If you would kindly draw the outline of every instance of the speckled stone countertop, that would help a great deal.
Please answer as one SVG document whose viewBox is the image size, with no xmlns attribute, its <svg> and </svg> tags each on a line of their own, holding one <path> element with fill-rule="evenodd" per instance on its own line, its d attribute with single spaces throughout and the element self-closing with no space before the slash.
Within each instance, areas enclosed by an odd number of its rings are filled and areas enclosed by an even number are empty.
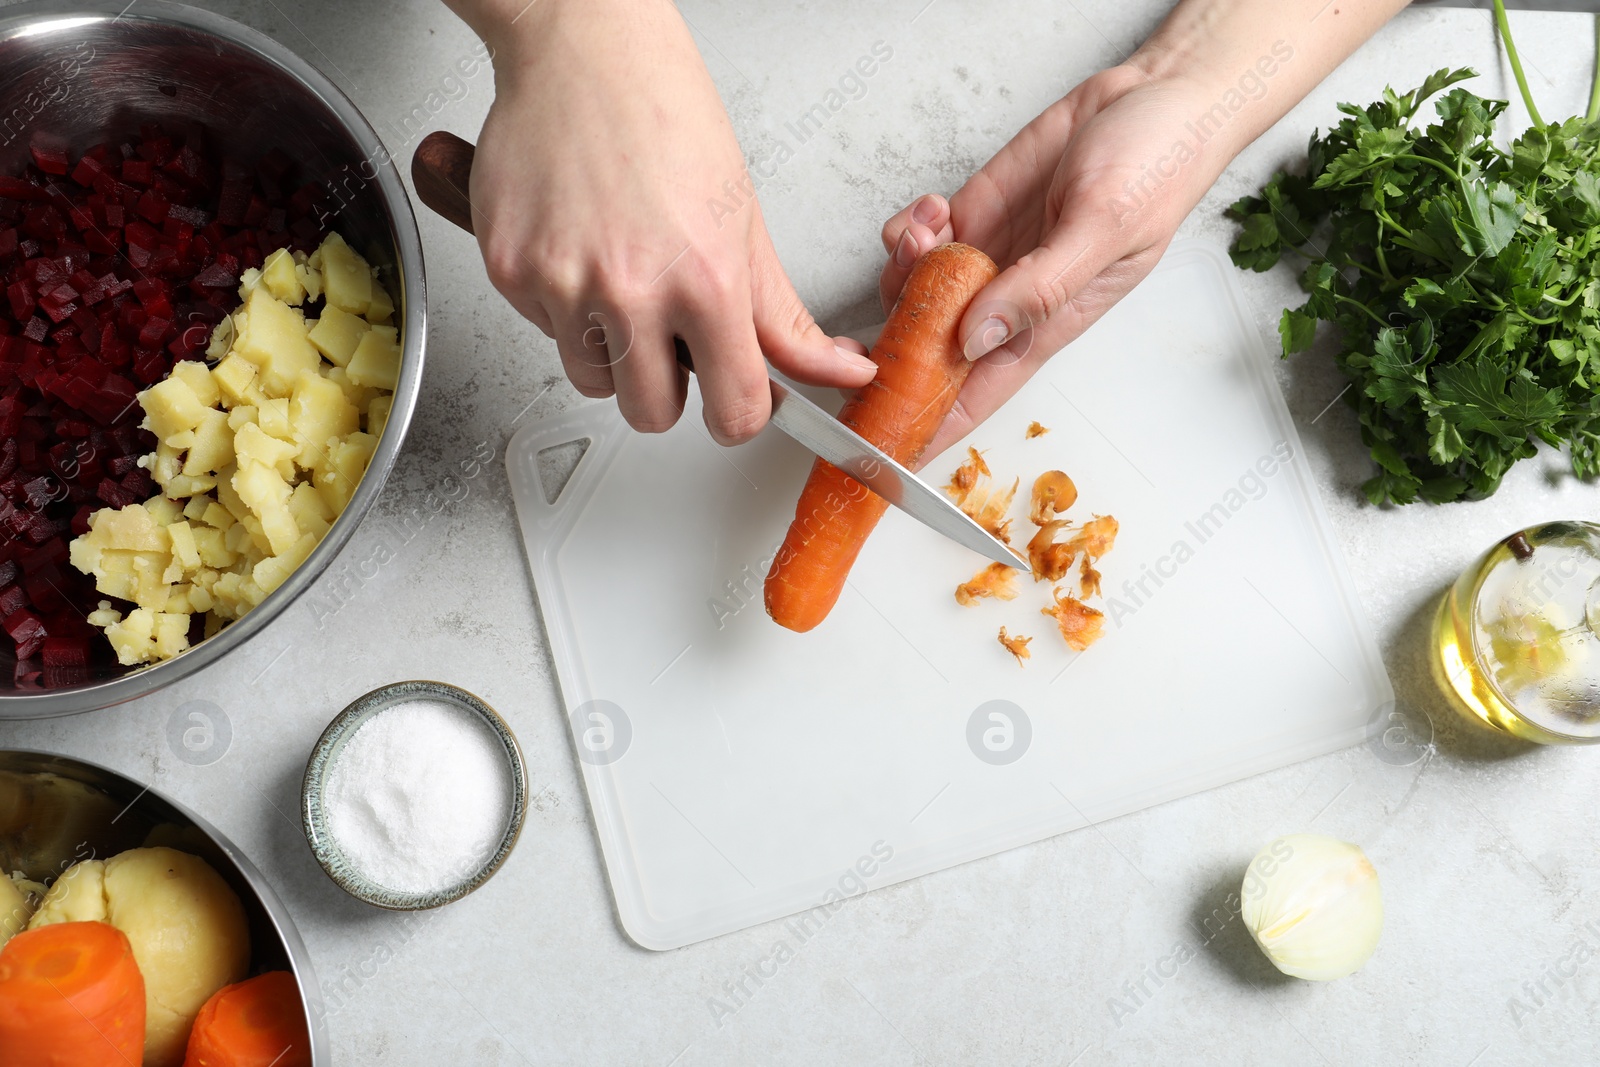
<svg viewBox="0 0 1600 1067">
<path fill-rule="evenodd" d="M 470 240 L 424 214 L 431 326 L 423 396 L 401 460 L 372 516 L 314 590 L 230 659 L 160 694 L 92 716 L 0 726 L 0 743 L 80 755 L 146 781 L 211 819 L 255 860 L 292 909 L 323 985 L 338 1064 L 650 1064 L 1431 1064 L 1592 1063 L 1600 1043 L 1600 752 L 1517 747 L 1459 729 L 1428 680 L 1422 644 L 1430 612 L 1446 583 L 1491 541 L 1533 521 L 1591 515 L 1596 491 L 1573 481 L 1553 453 L 1519 465 L 1496 496 L 1478 504 L 1379 510 L 1359 498 L 1369 465 L 1326 351 L 1282 365 L 1280 379 L 1400 698 L 1430 722 L 1437 747 L 1398 761 L 1359 747 L 856 898 L 730 1018 L 716 1019 L 707 1002 L 771 951 L 777 922 L 664 954 L 635 948 L 617 927 L 499 460 L 513 423 L 585 402 L 563 380 L 554 348 L 492 292 Z M 793 4 L 685 0 L 683 5 L 751 157 L 788 156 L 760 190 L 769 229 L 796 284 L 826 328 L 846 332 L 875 322 L 880 222 L 918 192 L 952 190 L 1048 101 L 1136 46 L 1169 5 L 1151 0 L 1105 3 L 814 0 Z M 476 691 L 510 721 L 527 754 L 532 795 L 525 833 L 504 869 L 474 896 L 433 914 L 399 917 L 347 899 L 314 863 L 297 821 L 298 786 L 308 750 L 327 721 L 355 695 L 422 670 Z M 475 137 L 493 92 L 489 74 L 452 81 L 452 65 L 476 40 L 434 0 L 231 0 L 213 5 L 298 51 L 344 86 L 399 156 L 431 128 Z M 1278 834 L 1310 830 L 1361 842 L 1383 876 L 1388 921 L 1377 956 L 1357 976 L 1324 986 L 1282 979 L 1257 952 L 1226 904 L 1254 850 Z M 1483 10 L 1409 10 L 1239 158 L 1182 229 L 1221 247 L 1231 235 L 1220 209 L 1296 156 L 1340 100 L 1370 101 L 1387 82 L 1407 89 L 1437 66 L 1477 65 L 1480 94 L 1515 97 Z M 1517 39 L 1545 115 L 1581 112 L 1591 71 L 1593 31 L 1588 15 L 1516 14 Z M 170 714 L 188 701 L 210 701 L 232 724 L 231 750 L 205 767 L 180 760 L 167 739 Z M 879 41 L 893 54 L 821 134 L 801 143 L 785 128 Z M 442 504 L 385 566 L 367 569 L 381 520 L 421 506 L 431 491 Z M 1242 279 L 1264 335 L 1297 292 L 1287 268 Z M 1171 977 L 1151 977 L 1180 943 L 1193 952 Z M 462 482 L 462 460 L 496 455 Z"/>
</svg>

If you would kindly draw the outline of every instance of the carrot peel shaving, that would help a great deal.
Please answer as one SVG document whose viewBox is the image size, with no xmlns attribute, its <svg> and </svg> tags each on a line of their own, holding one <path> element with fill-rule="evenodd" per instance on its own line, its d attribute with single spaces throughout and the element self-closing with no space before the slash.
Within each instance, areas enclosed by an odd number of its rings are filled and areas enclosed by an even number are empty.
<svg viewBox="0 0 1600 1067">
<path fill-rule="evenodd" d="M 1068 573 L 1077 555 L 1077 549 L 1073 541 L 1057 543 L 1054 537 L 1059 530 L 1070 528 L 1068 520 L 1052 519 L 1043 524 L 1027 545 L 1027 554 L 1036 581 L 1059 581 Z"/>
<path fill-rule="evenodd" d="M 958 586 L 954 597 L 961 606 L 973 606 L 978 599 L 990 597 L 1010 601 L 1019 594 L 1015 584 L 1016 570 L 1001 563 L 990 563 L 969 581 Z"/>
<path fill-rule="evenodd" d="M 1008 635 L 1006 627 L 1000 626 L 998 634 L 998 640 L 1001 645 L 1016 658 L 1019 667 L 1024 665 L 1023 661 L 1032 657 L 1028 647 L 1032 637 L 1020 635 Z"/>
<path fill-rule="evenodd" d="M 1102 636 L 1104 617 L 1103 613 L 1056 589 L 1052 591 L 1055 601 L 1054 606 L 1041 609 L 1041 613 L 1054 618 L 1065 641 L 1072 650 L 1082 652 Z"/>
<path fill-rule="evenodd" d="M 1041 526 L 1052 519 L 1056 513 L 1067 510 L 1076 501 L 1078 494 L 1072 479 L 1060 470 L 1051 470 L 1042 474 L 1034 481 L 1030 499 L 1030 521 L 1035 525 Z"/>
</svg>

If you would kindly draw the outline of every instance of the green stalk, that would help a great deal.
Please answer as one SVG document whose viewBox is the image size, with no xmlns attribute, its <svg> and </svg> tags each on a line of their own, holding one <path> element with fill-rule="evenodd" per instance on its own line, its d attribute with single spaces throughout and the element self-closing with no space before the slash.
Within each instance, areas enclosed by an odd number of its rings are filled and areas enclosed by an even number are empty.
<svg viewBox="0 0 1600 1067">
<path fill-rule="evenodd" d="M 1493 0 L 1496 24 L 1507 54 L 1518 88 L 1535 127 L 1543 127 L 1545 124 L 1534 102 L 1511 34 L 1506 11 L 1503 0 Z"/>
<path fill-rule="evenodd" d="M 1586 121 L 1591 123 L 1600 118 L 1600 13 L 1597 13 L 1595 19 L 1596 59 L 1591 95 L 1586 114 Z"/>
</svg>

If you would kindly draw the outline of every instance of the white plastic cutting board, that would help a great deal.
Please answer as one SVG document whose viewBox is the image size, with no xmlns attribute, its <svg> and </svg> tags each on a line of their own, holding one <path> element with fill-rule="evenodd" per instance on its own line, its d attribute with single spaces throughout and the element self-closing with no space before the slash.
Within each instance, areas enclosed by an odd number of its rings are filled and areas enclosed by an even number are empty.
<svg viewBox="0 0 1600 1067">
<path fill-rule="evenodd" d="M 778 628 L 762 610 L 760 580 L 789 523 L 812 456 L 771 429 L 741 448 L 722 450 L 705 435 L 694 390 L 681 423 L 665 436 L 634 435 L 606 403 L 528 426 L 511 441 L 508 462 L 523 535 L 617 908 L 627 934 L 647 949 L 673 948 L 1087 825 L 1362 741 L 1391 690 L 1282 403 L 1228 262 L 1203 244 L 1175 245 L 1152 275 L 971 437 L 998 477 L 1024 479 L 1013 514 L 1025 541 L 1027 486 L 1044 469 L 1067 470 L 1081 491 L 1069 518 L 1110 512 L 1122 523 L 1115 549 L 1103 560 L 1107 636 L 1083 655 L 1072 654 L 1042 614 L 1047 587 L 1027 582 L 1017 600 L 959 608 L 952 591 L 984 562 L 891 509 L 861 555 L 844 595 L 825 624 L 803 636 Z M 554 504 L 546 503 L 537 467 L 540 451 L 587 438 L 590 446 Z M 996 642 L 998 626 L 1033 637 L 1033 658 L 1022 668 Z M 929 463 L 927 477 L 945 481 L 967 442 Z M 1024 428 L 1036 419 L 1051 432 L 1025 441 Z"/>
</svg>

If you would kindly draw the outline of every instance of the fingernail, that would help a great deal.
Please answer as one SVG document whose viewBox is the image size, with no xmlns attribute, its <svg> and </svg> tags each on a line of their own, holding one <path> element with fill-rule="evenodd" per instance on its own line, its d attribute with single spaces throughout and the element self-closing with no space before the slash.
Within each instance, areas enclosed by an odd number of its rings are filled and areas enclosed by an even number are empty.
<svg viewBox="0 0 1600 1067">
<path fill-rule="evenodd" d="M 938 214 L 937 201 L 931 196 L 925 196 L 916 202 L 912 208 L 911 215 L 912 220 L 923 225 L 931 225 Z"/>
<path fill-rule="evenodd" d="M 902 268 L 910 268 L 915 264 L 918 255 L 916 243 L 907 230 L 902 236 L 895 249 L 894 258 L 896 265 Z"/>
<path fill-rule="evenodd" d="M 877 367 L 876 363 L 867 356 L 836 344 L 836 351 L 844 361 L 862 369 L 871 369 L 875 371 Z"/>
<path fill-rule="evenodd" d="M 964 348 L 964 355 L 970 361 L 976 360 L 997 348 L 1007 340 L 1008 328 L 1004 320 L 998 317 L 992 316 L 985 320 L 970 336 Z"/>
</svg>

